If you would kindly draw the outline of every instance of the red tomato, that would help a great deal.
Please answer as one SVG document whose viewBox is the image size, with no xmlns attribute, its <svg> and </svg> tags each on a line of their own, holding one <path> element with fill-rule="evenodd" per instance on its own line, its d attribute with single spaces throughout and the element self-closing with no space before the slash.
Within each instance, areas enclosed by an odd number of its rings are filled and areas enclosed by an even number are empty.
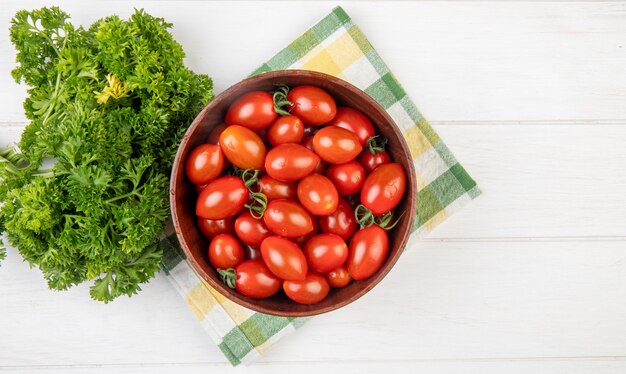
<svg viewBox="0 0 626 374">
<path fill-rule="evenodd" d="M 337 164 L 345 163 L 352 160 L 361 152 L 363 148 L 360 143 L 358 137 L 351 131 L 335 126 L 328 126 L 321 129 L 314 135 L 313 142 L 314 151 L 326 162 Z"/>
<path fill-rule="evenodd" d="M 205 184 L 219 176 L 223 170 L 224 162 L 224 156 L 219 146 L 212 144 L 201 144 L 201 145 L 193 149 L 189 154 L 186 161 L 186 174 L 192 183 L 199 185 Z"/>
<path fill-rule="evenodd" d="M 389 163 L 377 167 L 366 179 L 363 185 L 360 196 L 361 203 L 375 215 L 380 215 L 389 212 L 399 203 L 405 192 L 406 186 L 406 176 L 402 165 L 395 163 Z"/>
<path fill-rule="evenodd" d="M 302 304 L 314 304 L 323 300 L 328 295 L 330 288 L 325 278 L 320 274 L 309 272 L 304 280 L 300 281 L 285 281 L 283 284 L 283 289 L 288 297 L 295 302 Z"/>
<path fill-rule="evenodd" d="M 352 279 L 350 275 L 344 267 L 340 267 L 326 274 L 326 278 L 331 288 L 340 288 L 344 287 L 349 284 Z"/>
<path fill-rule="evenodd" d="M 266 153 L 266 148 L 261 138 L 251 130 L 242 126 L 232 125 L 223 130 L 220 136 L 220 146 L 226 157 L 232 164 L 242 169 L 262 169 Z"/>
<path fill-rule="evenodd" d="M 358 227 L 354 214 L 354 209 L 347 200 L 343 198 L 339 198 L 337 210 L 333 213 L 327 216 L 323 216 L 319 218 L 319 225 L 322 232 L 336 234 L 346 241 L 350 239 L 355 232 L 357 231 Z"/>
<path fill-rule="evenodd" d="M 298 117 L 292 116 L 281 116 L 269 127 L 267 135 L 269 143 L 274 146 L 286 143 L 300 143 L 304 136 L 304 126 L 302 122 Z"/>
<path fill-rule="evenodd" d="M 228 218 L 233 216 L 243 208 L 249 196 L 249 192 L 241 178 L 230 176 L 225 176 L 212 181 L 199 195 L 196 206 L 196 213 L 199 217 L 216 220 Z"/>
<path fill-rule="evenodd" d="M 268 175 L 277 180 L 287 182 L 298 180 L 311 173 L 316 168 L 319 158 L 315 153 L 299 144 L 288 143 L 279 145 L 269 151 L 265 160 L 265 168 Z"/>
<path fill-rule="evenodd" d="M 346 267 L 349 274 L 356 280 L 362 280 L 370 277 L 381 267 L 387 256 L 388 252 L 388 237 L 385 230 L 376 225 L 362 229 L 357 232 L 350 241 L 348 258 Z"/>
<path fill-rule="evenodd" d="M 298 86 L 290 90 L 286 98 L 294 104 L 290 112 L 302 120 L 305 125 L 319 125 L 324 124 L 332 120 L 335 115 L 337 110 L 335 101 L 326 91 L 314 86 L 302 85 L 304 86 Z"/>
<path fill-rule="evenodd" d="M 381 165 L 390 163 L 391 159 L 389 155 L 386 151 L 379 151 L 374 156 L 370 151 L 366 150 L 361 153 L 358 160 L 364 168 L 367 173 L 371 173 L 375 168 Z"/>
<path fill-rule="evenodd" d="M 314 228 L 312 218 L 304 207 L 294 201 L 283 199 L 277 199 L 269 202 L 263 216 L 264 222 L 271 231 L 278 235 L 289 238 L 294 238 L 309 234 Z"/>
<path fill-rule="evenodd" d="M 242 262 L 236 269 L 236 290 L 246 296 L 253 298 L 266 298 L 272 296 L 280 290 L 282 281 L 271 272 L 262 259 L 252 259 Z"/>
<path fill-rule="evenodd" d="M 217 269 L 225 269 L 234 268 L 244 260 L 244 253 L 241 245 L 236 238 L 228 234 L 219 234 L 211 240 L 208 251 L 209 259 L 212 266 Z"/>
<path fill-rule="evenodd" d="M 227 124 L 223 123 L 214 127 L 209 134 L 208 138 L 207 139 L 207 143 L 219 145 L 219 139 L 221 134 L 228 126 Z"/>
<path fill-rule="evenodd" d="M 207 141 L 208 144 L 212 144 L 219 145 L 219 138 L 221 134 L 228 125 L 224 123 L 223 123 L 214 127 L 209 134 Z M 225 156 L 223 157 L 224 161 L 223 169 L 229 168 L 232 164 Z"/>
<path fill-rule="evenodd" d="M 338 201 L 338 195 L 337 190 L 331 181 L 325 176 L 318 174 L 313 174 L 304 178 L 298 183 L 297 192 L 300 203 L 310 212 L 315 215 L 328 215 L 332 213 L 337 209 Z"/>
<path fill-rule="evenodd" d="M 346 107 L 339 107 L 335 116 L 329 125 L 335 125 L 355 133 L 359 139 L 361 145 L 364 146 L 367 141 L 370 137 L 375 136 L 375 130 L 370 120 L 362 113 L 352 108 Z"/>
<path fill-rule="evenodd" d="M 289 240 L 276 236 L 269 236 L 261 243 L 261 254 L 265 263 L 272 272 L 278 277 L 285 280 L 300 281 L 305 279 L 308 268 L 306 259 L 301 249 L 296 244 Z"/>
<path fill-rule="evenodd" d="M 238 125 L 246 127 L 252 130 L 259 130 L 270 125 L 278 116 L 275 110 L 273 97 L 270 93 L 262 91 L 252 91 L 240 97 L 232 103 L 227 112 L 225 120 L 228 125 Z"/>
<path fill-rule="evenodd" d="M 297 187 L 296 183 L 292 182 L 283 182 L 266 175 L 259 179 L 260 191 L 266 196 L 268 200 L 281 199 L 296 199 L 297 195 Z"/>
<path fill-rule="evenodd" d="M 309 135 L 311 136 L 306 136 L 301 143 L 304 146 L 308 149 L 312 151 L 314 151 L 313 146 L 313 135 Z M 326 169 L 327 165 L 322 159 L 319 159 L 318 163 L 314 171 L 313 170 L 314 173 L 323 174 Z"/>
<path fill-rule="evenodd" d="M 233 218 L 229 218 L 216 220 L 207 219 L 198 217 L 198 224 L 199 228 L 202 233 L 206 238 L 211 239 L 215 236 L 221 234 L 228 234 L 235 235 L 234 222 Z"/>
<path fill-rule="evenodd" d="M 348 248 L 344 240 L 336 234 L 320 234 L 309 240 L 304 249 L 304 252 L 310 269 L 316 272 L 323 273 L 327 273 L 342 266 L 346 260 L 348 255 Z"/>
<path fill-rule="evenodd" d="M 318 221 L 314 216 L 312 219 L 313 226 L 313 230 L 308 234 L 294 238 L 290 239 L 293 240 L 299 247 L 303 248 L 310 239 L 319 234 L 319 226 Z"/>
<path fill-rule="evenodd" d="M 269 230 L 262 219 L 254 218 L 250 212 L 246 210 L 238 216 L 234 224 L 235 231 L 239 239 L 245 244 L 255 247 L 261 245 L 262 241 L 271 234 Z"/>
<path fill-rule="evenodd" d="M 365 180 L 365 169 L 356 161 L 350 161 L 343 164 L 334 164 L 329 166 L 325 174 L 335 186 L 340 196 L 345 196 L 352 195 L 359 192 Z"/>
</svg>

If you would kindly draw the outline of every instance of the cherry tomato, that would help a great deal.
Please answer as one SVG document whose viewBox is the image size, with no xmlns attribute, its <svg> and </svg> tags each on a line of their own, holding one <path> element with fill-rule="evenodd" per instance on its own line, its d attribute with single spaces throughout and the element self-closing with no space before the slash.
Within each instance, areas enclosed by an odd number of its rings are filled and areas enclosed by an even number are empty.
<svg viewBox="0 0 626 374">
<path fill-rule="evenodd" d="M 198 198 L 196 206 L 196 213 L 199 217 L 216 220 L 228 218 L 233 216 L 243 208 L 249 196 L 249 192 L 241 178 L 230 176 L 225 176 L 212 181 L 201 193 Z"/>
<path fill-rule="evenodd" d="M 308 268 L 306 259 L 300 247 L 291 241 L 277 236 L 269 236 L 261 243 L 261 254 L 265 263 L 272 272 L 278 277 L 285 280 L 300 281 L 305 279 Z"/>
<path fill-rule="evenodd" d="M 348 201 L 343 198 L 339 198 L 337 210 L 333 213 L 327 216 L 319 217 L 319 225 L 322 232 L 336 234 L 346 241 L 350 239 L 355 232 L 357 231 L 358 227 L 354 214 L 354 209 Z"/>
<path fill-rule="evenodd" d="M 360 191 L 365 180 L 365 171 L 361 164 L 354 160 L 343 164 L 334 164 L 329 166 L 325 174 L 335 186 L 340 196 L 347 196 L 352 195 Z"/>
<path fill-rule="evenodd" d="M 363 148 L 360 143 L 358 137 L 351 131 L 335 126 L 326 126 L 318 131 L 314 136 L 313 141 L 314 152 L 327 162 L 337 164 L 345 163 L 354 159 L 360 153 Z"/>
<path fill-rule="evenodd" d="M 217 269 L 225 269 L 234 268 L 244 260 L 244 253 L 241 245 L 237 239 L 231 235 L 227 234 L 219 234 L 211 240 L 208 251 L 209 259 L 212 266 Z"/>
<path fill-rule="evenodd" d="M 238 125 L 246 127 L 252 130 L 259 130 L 270 125 L 278 116 L 275 110 L 273 97 L 270 93 L 262 91 L 253 91 L 243 95 L 232 103 L 227 112 L 225 120 L 228 125 Z"/>
<path fill-rule="evenodd" d="M 271 231 L 278 235 L 289 238 L 294 238 L 309 234 L 314 228 L 312 218 L 304 207 L 294 201 L 283 199 L 277 199 L 269 202 L 263 216 L 264 222 Z"/>
<path fill-rule="evenodd" d="M 304 249 L 305 254 L 309 268 L 316 272 L 323 273 L 327 273 L 342 266 L 346 260 L 348 255 L 348 248 L 344 240 L 336 234 L 320 234 L 309 240 Z"/>
<path fill-rule="evenodd" d="M 349 274 L 356 280 L 362 280 L 370 277 L 381 267 L 387 256 L 388 252 L 388 237 L 385 230 L 376 225 L 357 231 L 350 241 L 348 258 L 346 267 Z"/>
<path fill-rule="evenodd" d="M 266 175 L 259 179 L 260 191 L 267 197 L 268 201 L 276 199 L 296 199 L 297 195 L 297 187 L 296 183 L 292 182 L 283 182 Z"/>
<path fill-rule="evenodd" d="M 199 185 L 205 184 L 219 176 L 223 170 L 224 162 L 224 156 L 219 146 L 212 144 L 201 144 L 201 145 L 193 149 L 189 154 L 186 161 L 186 174 L 192 183 Z"/>
<path fill-rule="evenodd" d="M 295 302 L 302 304 L 314 304 L 323 300 L 328 295 L 330 288 L 325 278 L 320 274 L 309 272 L 304 280 L 300 281 L 285 281 L 283 284 L 283 289 L 288 297 Z"/>
<path fill-rule="evenodd" d="M 380 215 L 389 212 L 399 203 L 405 192 L 406 186 L 406 176 L 402 165 L 395 163 L 389 163 L 377 167 L 366 179 L 363 185 L 360 196 L 361 203 L 375 215 Z"/>
<path fill-rule="evenodd" d="M 208 144 L 212 144 L 219 145 L 219 138 L 221 134 L 228 125 L 224 123 L 223 123 L 214 127 L 209 134 L 207 138 L 207 142 Z M 224 162 L 223 169 L 227 169 L 228 168 L 232 165 L 230 161 L 224 156 L 223 158 Z"/>
<path fill-rule="evenodd" d="M 198 224 L 199 228 L 202 233 L 206 238 L 211 239 L 217 235 L 222 234 L 228 234 L 235 235 L 234 223 L 234 219 L 232 217 L 230 218 L 214 220 L 198 217 Z"/>
<path fill-rule="evenodd" d="M 352 279 L 350 275 L 344 267 L 340 267 L 326 274 L 326 278 L 331 288 L 340 288 L 344 287 L 349 284 Z"/>
<path fill-rule="evenodd" d="M 277 180 L 287 182 L 298 180 L 311 173 L 316 168 L 319 158 L 315 153 L 299 144 L 288 143 L 279 145 L 269 151 L 265 160 L 265 168 L 268 175 Z"/>
<path fill-rule="evenodd" d="M 300 143 L 304 136 L 304 126 L 302 122 L 298 117 L 292 116 L 281 116 L 269 127 L 267 135 L 269 143 L 274 146 L 286 143 Z"/>
<path fill-rule="evenodd" d="M 226 157 L 232 164 L 242 169 L 262 169 L 266 153 L 266 148 L 261 138 L 251 130 L 242 126 L 232 125 L 223 130 L 220 136 L 220 146 Z"/>
<path fill-rule="evenodd" d="M 262 259 L 251 259 L 245 261 L 236 267 L 236 290 L 248 297 L 255 298 L 266 298 L 272 296 L 280 290 L 282 281 L 271 272 Z"/>
<path fill-rule="evenodd" d="M 389 155 L 386 151 L 380 151 L 373 155 L 369 150 L 364 150 L 359 157 L 358 160 L 363 167 L 367 173 L 371 173 L 375 168 L 381 165 L 390 163 L 391 159 Z"/>
<path fill-rule="evenodd" d="M 308 234 L 294 238 L 290 239 L 293 240 L 299 247 L 303 248 L 310 239 L 319 234 L 319 227 L 318 220 L 314 217 L 312 217 L 313 230 Z"/>
<path fill-rule="evenodd" d="M 235 221 L 234 226 L 235 231 L 238 237 L 243 243 L 254 247 L 258 247 L 266 237 L 272 235 L 262 219 L 254 218 L 250 212 L 246 210 L 239 215 Z"/>
<path fill-rule="evenodd" d="M 328 215 L 332 213 L 337 209 L 338 201 L 338 195 L 337 190 L 331 181 L 325 176 L 318 174 L 313 174 L 304 178 L 298 183 L 297 192 L 300 203 L 310 212 L 315 215 Z"/>
<path fill-rule="evenodd" d="M 209 134 L 207 138 L 207 143 L 212 144 L 219 145 L 219 139 L 221 134 L 228 126 L 227 124 L 223 123 L 214 127 Z"/>
<path fill-rule="evenodd" d="M 294 104 L 290 112 L 302 120 L 305 125 L 319 125 L 327 123 L 332 120 L 336 113 L 337 109 L 334 99 L 325 91 L 320 88 L 313 86 L 304 85 L 298 86 L 290 90 L 286 98 Z"/>
<path fill-rule="evenodd" d="M 335 116 L 329 125 L 339 126 L 356 134 L 362 146 L 365 146 L 365 144 L 370 137 L 375 136 L 375 130 L 370 120 L 362 113 L 352 108 L 346 107 L 339 107 Z"/>
<path fill-rule="evenodd" d="M 313 135 L 309 135 L 311 136 L 306 136 L 303 140 L 301 144 L 311 151 L 314 151 L 313 146 Z M 316 167 L 313 172 L 315 173 L 322 174 L 325 172 L 327 165 L 328 164 L 321 159 L 320 158 Z"/>
</svg>

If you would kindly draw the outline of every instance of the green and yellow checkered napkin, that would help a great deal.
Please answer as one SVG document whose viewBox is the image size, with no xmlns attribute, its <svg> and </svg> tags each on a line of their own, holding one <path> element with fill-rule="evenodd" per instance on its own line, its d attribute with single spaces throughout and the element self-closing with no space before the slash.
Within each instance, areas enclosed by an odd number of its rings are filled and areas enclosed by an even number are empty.
<svg viewBox="0 0 626 374">
<path fill-rule="evenodd" d="M 403 132 L 414 160 L 418 186 L 418 205 L 412 239 L 427 233 L 466 203 L 480 194 L 475 182 L 456 160 L 437 134 L 420 114 L 401 86 L 369 42 L 343 9 L 337 7 L 328 15 L 255 71 L 253 75 L 274 70 L 291 69 L 304 69 L 318 71 L 333 75 L 348 81 L 365 91 L 383 106 Z M 271 316 L 255 312 L 237 305 L 225 298 L 199 278 L 184 258 L 175 236 L 170 234 L 163 241 L 165 252 L 165 270 L 169 279 L 183 297 L 204 328 L 233 365 L 250 362 L 262 354 L 281 338 L 300 327 L 306 320 Z"/>
</svg>

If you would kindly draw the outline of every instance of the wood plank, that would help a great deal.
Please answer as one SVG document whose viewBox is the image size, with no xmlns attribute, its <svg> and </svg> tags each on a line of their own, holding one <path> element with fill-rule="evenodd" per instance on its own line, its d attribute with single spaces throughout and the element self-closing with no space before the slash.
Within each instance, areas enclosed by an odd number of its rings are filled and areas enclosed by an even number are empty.
<svg viewBox="0 0 626 374">
<path fill-rule="evenodd" d="M 175 25 L 173 32 L 188 53 L 187 62 L 194 70 L 210 74 L 215 80 L 216 91 L 221 91 L 244 77 L 259 64 L 271 56 L 338 4 L 342 5 L 363 30 L 427 117 L 434 121 L 487 120 L 625 119 L 626 85 L 626 45 L 626 4 L 619 2 L 555 2 L 397 2 L 391 6 L 378 2 L 249 2 L 143 1 L 139 4 L 152 14 L 165 17 Z M 5 120 L 23 120 L 21 105 L 25 91 L 12 82 L 9 72 L 13 66 L 14 52 L 6 32 L 0 34 L 0 86 L 12 88 L 0 91 L 0 112 Z M 113 13 L 128 16 L 134 7 L 123 1 L 98 2 L 91 5 L 64 0 L 30 0 L 27 7 L 56 4 L 69 12 L 77 23 L 88 24 L 100 17 Z M 26 6 L 20 1 L 9 1 L 0 10 L 0 19 L 6 30 L 15 11 Z"/>
<path fill-rule="evenodd" d="M 380 361 L 376 362 L 368 361 L 351 362 L 341 361 L 337 362 L 277 363 L 266 364 L 258 363 L 250 367 L 237 367 L 237 373 L 276 374 L 290 374 L 294 372 L 301 374 L 327 372 L 338 372 L 349 374 L 377 373 L 386 372 L 444 374 L 479 373 L 484 374 L 518 373 L 523 374 L 531 373 L 538 374 L 586 374 L 590 373 L 599 374 L 623 374 L 626 365 L 622 359 L 571 359 L 562 358 L 551 360 L 536 359 L 530 360 L 489 360 L 479 361 L 471 360 L 447 361 Z M 183 372 L 187 374 L 203 374 L 216 370 L 229 370 L 228 364 L 208 364 L 157 365 L 143 364 L 132 365 L 60 366 L 12 367 L 12 372 L 21 373 L 39 373 L 43 371 L 50 374 L 64 374 L 69 373 L 96 374 L 113 372 L 120 374 L 166 374 L 174 372 Z"/>
<path fill-rule="evenodd" d="M 315 318 L 295 334 L 278 343 L 261 361 L 265 363 L 391 360 L 510 359 L 530 357 L 626 357 L 626 327 L 624 323 L 626 290 L 626 241 L 610 242 L 520 242 L 460 243 L 422 242 L 415 251 L 408 252 L 381 284 L 362 299 L 343 309 Z M 0 287 L 3 291 L 0 349 L 0 363 L 5 366 L 26 365 L 83 365 L 152 363 L 157 364 L 224 362 L 223 358 L 194 320 L 182 301 L 161 276 L 149 284 L 139 296 L 103 305 L 88 300 L 85 286 L 62 293 L 52 293 L 46 289 L 37 271 L 28 271 L 15 253 L 10 253 L 0 272 Z"/>
<path fill-rule="evenodd" d="M 528 238 L 543 239 L 609 237 L 626 237 L 626 227 L 623 223 L 626 216 L 626 174 L 623 169 L 626 164 L 626 126 L 602 125 L 585 126 L 577 124 L 555 126 L 550 123 L 537 122 L 534 126 L 516 125 L 501 126 L 496 123 L 489 125 L 436 125 L 435 128 L 468 171 L 478 182 L 485 193 L 429 235 L 434 239 L 477 239 Z M 0 136 L 0 144 L 16 140 L 22 130 L 18 127 L 5 127 Z"/>
<path fill-rule="evenodd" d="M 431 238 L 479 238 L 528 237 L 543 238 L 547 237 L 626 236 L 626 228 L 623 224 L 626 213 L 626 174 L 623 170 L 626 163 L 626 126 L 597 125 L 593 126 L 566 125 L 551 126 L 539 124 L 535 126 L 514 125 L 508 126 L 435 126 L 436 130 L 468 171 L 478 182 L 484 193 L 454 217 L 433 232 Z"/>
</svg>

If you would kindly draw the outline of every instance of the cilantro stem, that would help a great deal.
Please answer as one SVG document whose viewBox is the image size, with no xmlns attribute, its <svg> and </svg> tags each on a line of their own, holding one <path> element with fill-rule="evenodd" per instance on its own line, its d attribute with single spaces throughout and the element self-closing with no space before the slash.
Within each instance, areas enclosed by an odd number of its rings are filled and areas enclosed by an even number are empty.
<svg viewBox="0 0 626 374">
<path fill-rule="evenodd" d="M 52 113 L 52 112 L 56 106 L 56 101 L 60 84 L 61 72 L 57 73 L 56 82 L 54 92 L 50 100 L 50 102 L 48 110 L 45 115 L 42 121 L 42 125 L 45 125 L 50 117 Z"/>
<path fill-rule="evenodd" d="M 33 23 L 31 29 L 45 38 L 48 42 L 59 58 L 60 56 L 61 58 L 61 54 L 59 50 L 53 40 L 45 33 L 35 25 L 35 21 L 33 19 Z M 57 30 L 56 34 L 59 35 Z M 31 26 L 30 23 L 29 26 Z M 65 42 L 66 38 L 64 41 Z"/>
<path fill-rule="evenodd" d="M 106 200 L 105 199 L 105 203 L 109 204 L 113 202 L 118 200 L 127 198 L 133 196 L 133 195 L 138 197 L 142 196 L 138 193 L 144 188 L 144 186 L 140 186 L 142 187 L 137 188 L 130 192 L 126 194 L 117 196 L 113 198 Z"/>
</svg>

